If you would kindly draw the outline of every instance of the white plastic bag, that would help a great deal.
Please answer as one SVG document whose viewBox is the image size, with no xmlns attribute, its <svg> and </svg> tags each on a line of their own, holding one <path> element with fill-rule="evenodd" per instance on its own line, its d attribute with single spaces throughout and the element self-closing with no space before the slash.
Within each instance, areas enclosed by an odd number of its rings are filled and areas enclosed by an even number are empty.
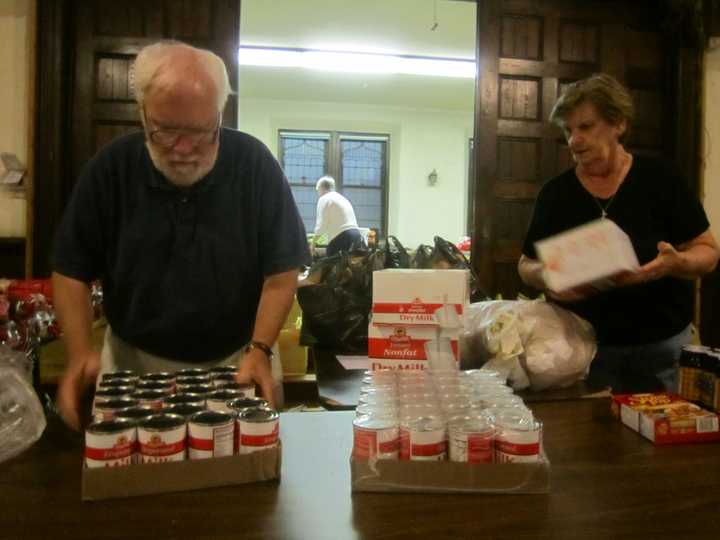
<svg viewBox="0 0 720 540">
<path fill-rule="evenodd" d="M 516 390 L 530 387 L 534 390 L 568 386 L 584 378 L 597 349 L 594 331 L 589 323 L 571 312 L 552 304 L 538 300 L 532 301 L 519 300 L 515 301 L 491 301 L 471 304 L 466 315 L 465 330 L 461 343 L 462 367 L 478 367 L 483 365 L 499 371 L 506 376 Z"/>
<path fill-rule="evenodd" d="M 42 406 L 32 386 L 27 365 L 27 357 L 23 352 L 13 350 L 4 345 L 0 345 L 0 463 L 5 461 L 23 452 L 38 440 L 46 427 L 46 420 Z"/>
</svg>

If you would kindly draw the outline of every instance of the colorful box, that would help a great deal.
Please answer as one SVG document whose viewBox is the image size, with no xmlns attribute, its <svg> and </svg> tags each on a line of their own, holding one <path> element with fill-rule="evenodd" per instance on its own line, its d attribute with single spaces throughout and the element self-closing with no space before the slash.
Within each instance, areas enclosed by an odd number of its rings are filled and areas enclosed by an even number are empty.
<svg viewBox="0 0 720 540">
<path fill-rule="evenodd" d="M 612 397 L 612 413 L 627 426 L 658 445 L 716 441 L 720 440 L 720 421 L 718 415 L 670 393 L 619 394 Z"/>
</svg>

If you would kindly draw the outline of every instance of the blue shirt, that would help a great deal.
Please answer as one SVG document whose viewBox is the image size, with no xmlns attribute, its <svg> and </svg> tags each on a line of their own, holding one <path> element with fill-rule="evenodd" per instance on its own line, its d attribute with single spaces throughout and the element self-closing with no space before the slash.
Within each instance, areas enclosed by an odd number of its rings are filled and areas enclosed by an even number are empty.
<svg viewBox="0 0 720 540">
<path fill-rule="evenodd" d="M 86 282 L 102 280 L 106 316 L 115 334 L 130 344 L 149 353 L 185 362 L 217 360 L 236 351 L 250 340 L 264 277 L 303 266 L 309 259 L 305 230 L 286 179 L 276 159 L 260 141 L 241 132 L 223 128 L 220 133 L 218 156 L 213 169 L 189 189 L 182 190 L 170 184 L 153 165 L 145 145 L 143 132 L 120 137 L 98 152 L 81 175 L 57 233 L 54 261 L 55 272 Z"/>
</svg>

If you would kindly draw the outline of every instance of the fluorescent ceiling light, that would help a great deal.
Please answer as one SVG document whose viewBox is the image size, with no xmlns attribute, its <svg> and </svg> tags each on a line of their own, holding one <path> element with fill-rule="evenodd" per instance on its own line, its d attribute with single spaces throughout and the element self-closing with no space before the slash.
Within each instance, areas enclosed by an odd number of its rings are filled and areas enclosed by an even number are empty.
<svg viewBox="0 0 720 540">
<path fill-rule="evenodd" d="M 392 55 L 388 54 L 328 51 L 304 49 L 283 49 L 245 46 L 238 49 L 238 60 L 240 65 L 271 67 L 290 67 L 339 72 L 385 74 L 403 74 L 465 78 L 475 78 L 475 61 L 425 57 Z"/>
</svg>

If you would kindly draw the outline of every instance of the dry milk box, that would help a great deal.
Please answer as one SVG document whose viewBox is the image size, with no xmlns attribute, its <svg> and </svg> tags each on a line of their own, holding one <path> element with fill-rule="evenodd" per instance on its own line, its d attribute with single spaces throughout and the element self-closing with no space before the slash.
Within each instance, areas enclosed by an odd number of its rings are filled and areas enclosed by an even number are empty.
<svg viewBox="0 0 720 540">
<path fill-rule="evenodd" d="M 455 369 L 459 360 L 458 341 L 463 329 L 463 318 L 469 303 L 469 272 L 465 270 L 444 270 L 389 269 L 373 272 L 373 303 L 369 331 L 368 353 L 372 369 L 394 368 L 405 369 Z"/>
<path fill-rule="evenodd" d="M 609 219 L 599 219 L 534 243 L 539 260 L 544 264 L 545 280 L 548 286 L 555 291 L 563 291 L 580 285 L 591 284 L 600 288 L 612 287 L 612 282 L 608 278 L 625 271 L 636 271 L 639 267 L 638 260 L 629 237 L 619 226 Z"/>
</svg>

